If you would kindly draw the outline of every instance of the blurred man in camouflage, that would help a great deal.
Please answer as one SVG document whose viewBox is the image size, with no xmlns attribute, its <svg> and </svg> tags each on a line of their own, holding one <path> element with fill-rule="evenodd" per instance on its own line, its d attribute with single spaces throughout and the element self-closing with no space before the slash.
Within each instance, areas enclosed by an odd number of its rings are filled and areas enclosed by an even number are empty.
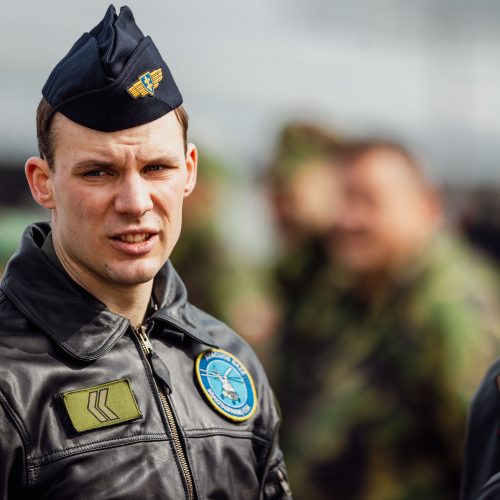
<svg viewBox="0 0 500 500">
<path fill-rule="evenodd" d="M 278 356 L 272 356 L 268 369 L 277 376 L 276 384 L 284 387 L 285 391 L 277 390 L 279 399 L 288 407 L 286 386 L 289 378 L 285 365 L 279 369 L 277 365 L 289 341 L 288 337 L 294 337 L 296 331 L 311 305 L 316 303 L 318 294 L 323 290 L 324 278 L 331 263 L 327 253 L 327 244 L 336 221 L 339 203 L 339 185 L 336 178 L 336 162 L 342 147 L 341 141 L 328 130 L 309 124 L 297 122 L 286 126 L 280 134 L 275 155 L 267 174 L 270 190 L 270 201 L 279 234 L 282 240 L 282 251 L 272 270 L 281 319 L 278 328 Z M 320 318 L 314 318 L 308 325 L 313 328 L 320 328 Z"/>
<path fill-rule="evenodd" d="M 444 500 L 457 498 L 467 403 L 477 383 L 496 351 L 500 321 L 496 283 L 493 270 L 443 229 L 439 200 L 411 155 L 400 146 L 381 142 L 358 144 L 347 155 L 341 177 L 344 188 L 344 201 L 334 245 L 336 263 L 351 274 L 342 294 L 338 292 L 339 281 L 334 279 L 308 316 L 322 321 L 322 329 L 304 322 L 288 346 L 286 364 L 289 376 L 286 391 L 294 409 L 284 405 L 285 450 L 296 498 L 333 498 L 339 500 Z"/>
<path fill-rule="evenodd" d="M 235 271 L 232 265 L 230 256 L 225 244 L 220 235 L 217 220 L 219 191 L 222 189 L 228 175 L 219 161 L 215 158 L 205 153 L 200 153 L 198 161 L 199 167 L 197 174 L 197 188 L 185 202 L 183 206 L 183 238 L 179 240 L 171 256 L 171 260 L 184 283 L 189 291 L 190 303 L 226 322 L 228 321 L 228 304 L 231 298 L 235 293 Z"/>
</svg>

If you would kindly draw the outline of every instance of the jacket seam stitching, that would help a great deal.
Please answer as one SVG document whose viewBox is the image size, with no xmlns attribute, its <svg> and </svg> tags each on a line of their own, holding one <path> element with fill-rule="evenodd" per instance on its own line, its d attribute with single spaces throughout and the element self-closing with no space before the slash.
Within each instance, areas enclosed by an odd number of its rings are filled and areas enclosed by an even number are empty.
<svg viewBox="0 0 500 500">
<path fill-rule="evenodd" d="M 29 468 L 36 468 L 65 457 L 85 452 L 108 448 L 121 442 L 122 445 L 133 444 L 140 442 L 159 441 L 163 440 L 168 441 L 172 439 L 164 433 L 148 433 L 137 435 L 110 439 L 101 441 L 97 441 L 65 449 L 53 451 L 44 455 L 29 458 L 27 461 L 29 465 Z"/>
<path fill-rule="evenodd" d="M 263 499 L 265 490 L 266 482 L 270 472 L 272 470 L 271 465 L 273 463 L 272 456 L 274 447 L 278 445 L 277 441 L 278 439 L 278 433 L 280 425 L 280 422 L 278 421 L 273 430 L 273 438 L 271 442 L 269 442 L 269 448 L 267 456 L 265 461 L 265 465 L 263 473 L 261 486 L 259 494 L 259 500 Z"/>
<path fill-rule="evenodd" d="M 269 443 L 273 441 L 274 432 L 271 438 L 261 435 L 253 430 L 233 429 L 229 429 L 221 427 L 202 427 L 200 428 L 190 428 L 184 429 L 184 432 L 197 432 L 201 431 L 205 432 L 209 431 L 229 433 L 240 434 L 248 434 L 253 436 L 260 440 L 265 441 Z"/>
<path fill-rule="evenodd" d="M 17 413 L 8 402 L 4 394 L 0 390 L 0 406 L 3 406 L 7 413 L 10 417 L 13 422 L 15 428 L 21 439 L 23 445 L 24 455 L 23 459 L 24 463 L 25 483 L 30 486 L 30 480 L 29 469 L 28 464 L 31 445 L 28 432 L 26 427 L 24 423 L 20 417 Z"/>
<path fill-rule="evenodd" d="M 270 440 L 265 439 L 249 431 L 241 431 L 219 428 L 207 428 L 205 429 L 201 428 L 199 429 L 185 429 L 184 432 L 187 437 L 191 438 L 195 438 L 203 436 L 213 436 L 224 435 L 233 437 L 238 438 L 255 440 L 267 445 L 270 445 Z"/>
<path fill-rule="evenodd" d="M 193 428 L 184 428 L 185 432 L 192 432 L 203 431 L 205 432 L 210 431 L 214 431 L 231 432 L 235 434 L 246 434 L 251 435 L 255 434 L 252 431 L 244 429 L 230 429 L 222 427 L 195 427 Z"/>
<path fill-rule="evenodd" d="M 232 438 L 237 439 L 244 439 L 258 442 L 260 444 L 266 448 L 270 447 L 269 446 L 269 442 L 261 440 L 255 436 L 243 436 L 228 434 L 219 433 L 217 434 L 204 434 L 200 433 L 199 435 L 193 435 L 189 436 L 189 439 L 201 439 L 205 438 L 221 436 L 225 435 Z"/>
</svg>

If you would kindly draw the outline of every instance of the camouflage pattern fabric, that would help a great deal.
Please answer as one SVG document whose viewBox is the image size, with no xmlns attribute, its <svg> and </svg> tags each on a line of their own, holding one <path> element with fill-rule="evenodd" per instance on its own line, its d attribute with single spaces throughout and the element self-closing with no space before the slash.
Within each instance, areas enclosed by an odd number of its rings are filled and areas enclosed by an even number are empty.
<svg viewBox="0 0 500 500">
<path fill-rule="evenodd" d="M 215 226 L 209 221 L 203 221 L 199 224 L 185 224 L 182 235 L 173 252 L 171 259 L 177 271 L 186 285 L 191 303 L 212 315 L 227 321 L 227 306 L 231 292 L 233 270 L 223 243 L 217 233 Z"/>
<path fill-rule="evenodd" d="M 283 413 L 282 442 L 295 498 L 346 500 L 445 500 L 458 498 L 462 454 L 467 407 L 472 393 L 498 350 L 500 326 L 496 272 L 454 238 L 442 234 L 410 268 L 401 272 L 390 285 L 380 289 L 374 300 L 367 301 L 354 289 L 341 284 L 337 270 L 318 272 L 303 291 L 301 302 L 296 299 L 293 320 L 284 327 L 280 352 L 282 362 L 275 384 Z"/>
</svg>

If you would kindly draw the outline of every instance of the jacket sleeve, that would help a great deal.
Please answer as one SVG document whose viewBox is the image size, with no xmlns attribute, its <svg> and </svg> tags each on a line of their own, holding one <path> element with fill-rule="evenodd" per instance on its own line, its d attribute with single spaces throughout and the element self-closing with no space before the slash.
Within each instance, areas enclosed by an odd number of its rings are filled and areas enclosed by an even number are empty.
<svg viewBox="0 0 500 500">
<path fill-rule="evenodd" d="M 260 498 L 263 500 L 292 500 L 292 495 L 288 479 L 283 453 L 279 445 L 279 440 L 280 412 L 278 404 L 270 388 L 269 390 L 272 402 L 271 404 L 272 412 L 271 410 L 273 425 L 273 437 L 270 452 L 268 456 Z"/>
<path fill-rule="evenodd" d="M 500 446 L 498 434 L 498 424 L 500 416 L 500 395 L 497 381 L 500 376 L 500 359 L 495 362 L 486 375 L 475 395 L 470 408 L 467 429 L 462 478 L 462 500 L 478 500 L 500 498 Z"/>
<path fill-rule="evenodd" d="M 23 498 L 23 494 L 26 474 L 24 445 L 13 418 L 0 393 L 0 500 L 11 500 Z"/>
<path fill-rule="evenodd" d="M 263 496 L 264 500 L 292 500 L 292 495 L 289 484 L 283 455 L 278 446 L 273 450 L 269 465 L 268 472 L 264 483 Z"/>
</svg>

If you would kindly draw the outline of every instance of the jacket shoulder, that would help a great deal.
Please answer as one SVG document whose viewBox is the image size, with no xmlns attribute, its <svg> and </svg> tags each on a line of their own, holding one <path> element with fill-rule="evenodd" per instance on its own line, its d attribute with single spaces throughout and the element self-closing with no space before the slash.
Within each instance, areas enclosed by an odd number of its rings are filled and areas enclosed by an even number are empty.
<svg viewBox="0 0 500 500">
<path fill-rule="evenodd" d="M 190 310 L 191 316 L 196 318 L 196 322 L 203 331 L 208 334 L 213 341 L 213 344 L 219 348 L 225 350 L 242 359 L 243 361 L 255 366 L 264 376 L 263 369 L 257 356 L 251 346 L 242 337 L 226 324 L 188 302 L 187 306 Z"/>
<path fill-rule="evenodd" d="M 276 430 L 280 419 L 275 397 L 270 385 L 264 369 L 258 357 L 250 345 L 238 334 L 226 324 L 189 303 L 188 302 L 187 306 L 196 319 L 199 326 L 203 328 L 213 341 L 213 345 L 220 349 L 228 352 L 240 360 L 246 368 L 254 382 L 261 411 L 257 412 L 256 427 L 261 429 L 263 435 L 268 439 Z"/>
<path fill-rule="evenodd" d="M 500 358 L 489 368 L 472 401 L 469 415 L 464 460 L 464 466 L 462 483 L 463 498 L 467 500 L 477 499 L 481 489 L 500 468 L 500 448 L 498 442 L 498 420 L 500 416 L 500 391 L 499 387 L 500 377 Z"/>
</svg>

